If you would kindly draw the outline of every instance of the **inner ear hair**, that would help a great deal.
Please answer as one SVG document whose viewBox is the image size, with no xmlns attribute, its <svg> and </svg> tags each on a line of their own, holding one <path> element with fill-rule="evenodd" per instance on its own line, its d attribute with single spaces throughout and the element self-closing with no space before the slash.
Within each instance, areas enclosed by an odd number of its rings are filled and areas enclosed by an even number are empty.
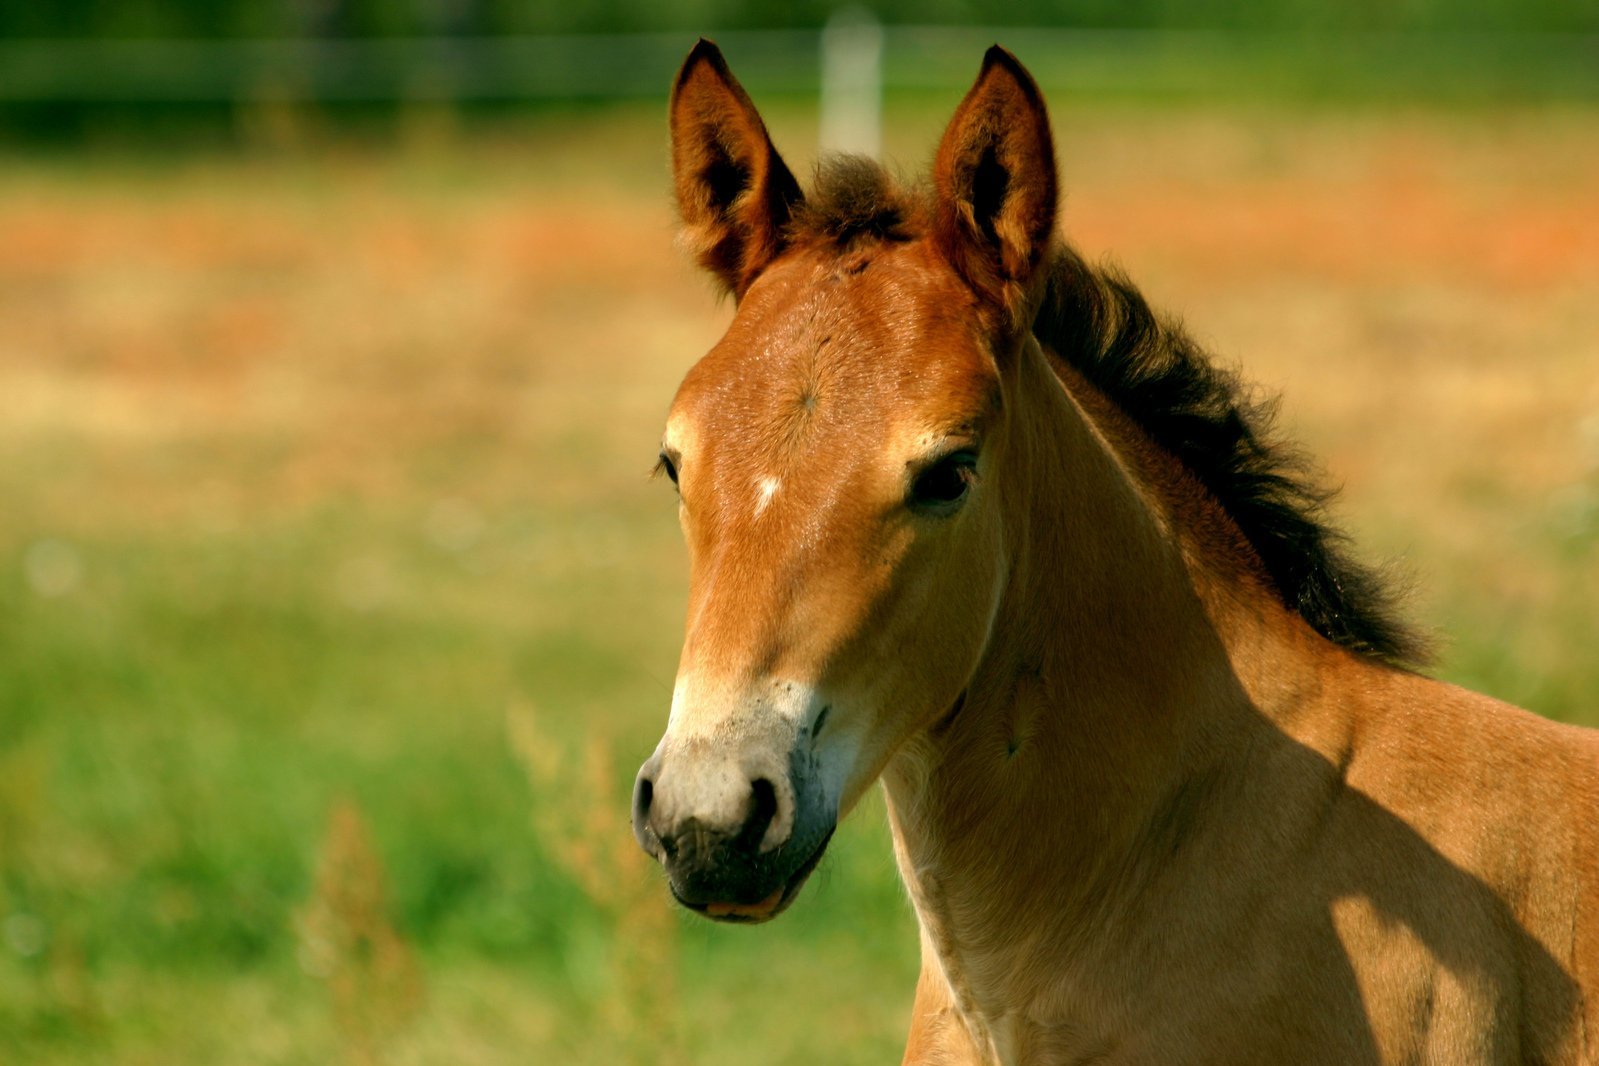
<svg viewBox="0 0 1599 1066">
<path fill-rule="evenodd" d="M 702 39 L 688 55 L 675 83 L 670 108 L 674 186 L 682 224 L 681 241 L 736 299 L 742 296 L 757 275 L 783 248 L 783 230 L 801 197 L 800 187 L 774 147 L 758 112 L 713 43 Z"/>
<path fill-rule="evenodd" d="M 1037 296 L 1053 238 L 1057 192 L 1056 170 L 1047 110 L 1035 82 L 1012 54 L 996 46 L 989 50 L 977 79 L 952 118 L 940 145 L 933 172 L 937 202 L 937 237 L 945 255 L 974 289 L 1000 305 L 1016 325 L 1021 325 Z"/>
</svg>

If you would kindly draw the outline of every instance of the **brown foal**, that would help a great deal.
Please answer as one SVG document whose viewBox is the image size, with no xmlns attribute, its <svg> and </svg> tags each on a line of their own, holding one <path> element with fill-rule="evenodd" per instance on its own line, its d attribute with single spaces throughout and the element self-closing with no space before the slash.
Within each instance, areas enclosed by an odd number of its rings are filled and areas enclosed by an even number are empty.
<svg viewBox="0 0 1599 1066">
<path fill-rule="evenodd" d="M 804 196 L 716 47 L 701 41 L 680 71 L 671 102 L 673 168 L 685 242 L 738 302 L 728 333 L 687 375 L 670 410 L 660 467 L 676 483 L 692 567 L 686 635 L 666 733 L 638 777 L 633 825 L 682 904 L 722 921 L 766 921 L 792 903 L 841 817 L 876 779 L 885 785 L 898 864 L 921 925 L 922 961 L 906 1063 L 1590 1063 L 1599 1052 L 1599 733 L 1563 726 L 1411 671 L 1420 656 L 1373 574 L 1348 559 L 1317 508 L 1322 501 L 1236 385 L 1116 275 L 1089 267 L 1055 237 L 1056 175 L 1049 121 L 1036 84 L 1011 55 L 995 47 L 944 134 L 928 190 L 908 193 L 862 159 L 834 160 Z"/>
</svg>

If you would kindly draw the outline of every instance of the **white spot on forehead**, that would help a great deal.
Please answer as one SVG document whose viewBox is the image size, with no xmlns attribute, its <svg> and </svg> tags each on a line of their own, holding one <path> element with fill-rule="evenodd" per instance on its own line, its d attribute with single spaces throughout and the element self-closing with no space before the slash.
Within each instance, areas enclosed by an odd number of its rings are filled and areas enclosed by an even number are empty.
<svg viewBox="0 0 1599 1066">
<path fill-rule="evenodd" d="M 757 518 L 763 513 L 780 487 L 780 480 L 774 477 L 764 476 L 756 480 L 757 495 L 754 514 Z"/>
</svg>

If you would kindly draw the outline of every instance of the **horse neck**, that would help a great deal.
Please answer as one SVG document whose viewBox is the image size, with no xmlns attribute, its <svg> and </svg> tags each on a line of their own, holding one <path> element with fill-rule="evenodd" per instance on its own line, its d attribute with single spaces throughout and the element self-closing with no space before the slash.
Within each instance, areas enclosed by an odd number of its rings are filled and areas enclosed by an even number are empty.
<svg viewBox="0 0 1599 1066">
<path fill-rule="evenodd" d="M 946 946 L 965 938 L 982 940 L 982 922 L 1016 923 L 1032 899 L 1047 895 L 1051 925 L 1116 896 L 1108 882 L 1135 871 L 1152 822 L 1183 793 L 1185 778 L 1227 759 L 1233 728 L 1261 699 L 1250 665 L 1268 659 L 1278 679 L 1303 629 L 1261 585 L 1209 564 L 1159 481 L 1164 455 L 1132 447 L 1136 429 L 1068 368 L 1056 368 L 1029 337 L 1007 400 L 1018 422 L 1005 465 L 1013 480 L 999 487 L 1007 521 L 1009 580 L 987 649 L 956 712 L 906 745 L 884 775 L 900 865 L 931 940 Z"/>
</svg>

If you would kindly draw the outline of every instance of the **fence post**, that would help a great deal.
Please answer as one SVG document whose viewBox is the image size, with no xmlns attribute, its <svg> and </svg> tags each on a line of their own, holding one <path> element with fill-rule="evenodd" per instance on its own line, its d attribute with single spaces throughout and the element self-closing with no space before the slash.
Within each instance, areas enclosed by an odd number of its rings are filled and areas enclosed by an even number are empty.
<svg viewBox="0 0 1599 1066">
<path fill-rule="evenodd" d="M 849 6 L 832 14 L 821 33 L 820 147 L 824 151 L 850 152 L 877 158 L 881 148 L 882 67 L 883 33 L 881 25 L 868 9 Z"/>
</svg>

